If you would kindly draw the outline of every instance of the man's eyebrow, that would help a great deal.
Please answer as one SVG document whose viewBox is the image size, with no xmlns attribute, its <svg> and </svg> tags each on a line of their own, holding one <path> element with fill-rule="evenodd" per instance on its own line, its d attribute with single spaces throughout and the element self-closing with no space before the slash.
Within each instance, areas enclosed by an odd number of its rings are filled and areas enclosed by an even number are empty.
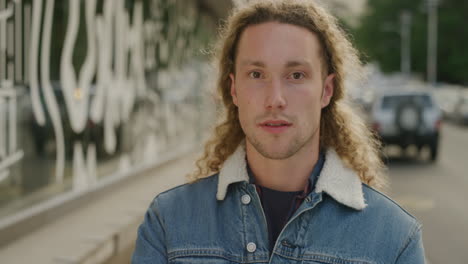
<svg viewBox="0 0 468 264">
<path fill-rule="evenodd" d="M 311 67 L 311 63 L 309 61 L 305 60 L 294 60 L 286 62 L 285 66 L 288 68 L 290 68 L 300 66 L 304 66 Z M 264 65 L 266 64 L 261 61 L 249 60 L 248 59 L 240 62 L 241 66 L 247 66 L 245 65 L 261 67 L 267 67 Z"/>
<path fill-rule="evenodd" d="M 240 62 L 241 66 L 245 66 L 248 65 L 260 67 L 265 67 L 265 64 L 263 62 L 259 61 L 248 60 L 244 60 Z"/>
<path fill-rule="evenodd" d="M 311 63 L 310 63 L 306 60 L 295 60 L 293 61 L 289 61 L 286 63 L 286 67 L 289 68 L 300 66 L 304 66 L 311 67 Z"/>
</svg>

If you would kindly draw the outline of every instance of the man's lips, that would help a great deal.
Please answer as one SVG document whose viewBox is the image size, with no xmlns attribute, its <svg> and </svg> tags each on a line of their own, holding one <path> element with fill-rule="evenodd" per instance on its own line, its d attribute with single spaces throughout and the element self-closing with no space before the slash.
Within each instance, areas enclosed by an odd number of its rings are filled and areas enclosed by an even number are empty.
<svg viewBox="0 0 468 264">
<path fill-rule="evenodd" d="M 293 125 L 289 122 L 284 120 L 266 120 L 268 121 L 264 121 L 258 124 L 261 126 L 269 126 L 273 127 L 278 126 L 289 126 Z"/>
<path fill-rule="evenodd" d="M 260 127 L 266 131 L 270 133 L 276 134 L 281 133 L 288 129 L 288 128 L 292 126 L 292 123 L 289 122 L 284 120 L 268 120 L 260 123 L 259 124 Z"/>
</svg>

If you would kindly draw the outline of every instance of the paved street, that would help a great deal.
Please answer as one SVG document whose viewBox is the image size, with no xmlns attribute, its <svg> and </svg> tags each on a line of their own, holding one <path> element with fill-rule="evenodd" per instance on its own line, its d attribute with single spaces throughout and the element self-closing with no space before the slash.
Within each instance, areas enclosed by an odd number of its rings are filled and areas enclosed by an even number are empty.
<svg viewBox="0 0 468 264">
<path fill-rule="evenodd" d="M 432 165 L 423 159 L 414 157 L 405 159 L 396 157 L 390 158 L 388 166 L 391 184 L 391 196 L 420 220 L 423 225 L 423 237 L 425 245 L 427 258 L 431 264 L 464 264 L 468 263 L 468 171 L 468 128 L 445 123 L 443 127 L 443 133 L 440 146 L 441 150 L 438 162 Z"/>
</svg>

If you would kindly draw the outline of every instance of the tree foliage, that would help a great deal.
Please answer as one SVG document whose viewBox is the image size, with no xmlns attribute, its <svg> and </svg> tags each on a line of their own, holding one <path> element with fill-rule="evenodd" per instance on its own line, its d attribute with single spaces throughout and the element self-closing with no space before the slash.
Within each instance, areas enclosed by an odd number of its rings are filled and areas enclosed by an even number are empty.
<svg viewBox="0 0 468 264">
<path fill-rule="evenodd" d="M 412 13 L 411 34 L 411 66 L 412 72 L 425 77 L 426 75 L 428 17 L 426 0 L 409 1 L 403 0 L 368 0 L 368 8 L 354 32 L 356 43 L 363 52 L 365 61 L 377 61 L 384 72 L 391 72 L 400 71 L 400 54 L 401 50 L 400 25 L 400 15 L 402 11 L 406 10 Z M 438 82 L 468 84 L 468 17 L 468 1 L 450 0 L 440 0 L 438 11 Z"/>
</svg>

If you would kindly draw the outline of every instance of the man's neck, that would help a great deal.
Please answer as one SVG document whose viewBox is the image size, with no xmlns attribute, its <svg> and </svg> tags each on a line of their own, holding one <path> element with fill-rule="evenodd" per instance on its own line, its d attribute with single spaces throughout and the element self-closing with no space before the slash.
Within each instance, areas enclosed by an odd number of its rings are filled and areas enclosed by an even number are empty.
<svg viewBox="0 0 468 264">
<path fill-rule="evenodd" d="M 304 189 L 308 183 L 308 179 L 314 168 L 319 156 L 319 149 L 318 145 L 305 147 L 289 158 L 281 160 L 276 160 L 267 158 L 262 155 L 251 145 L 247 142 L 246 147 L 247 161 L 257 184 L 274 190 L 283 191 L 299 191 Z"/>
</svg>

